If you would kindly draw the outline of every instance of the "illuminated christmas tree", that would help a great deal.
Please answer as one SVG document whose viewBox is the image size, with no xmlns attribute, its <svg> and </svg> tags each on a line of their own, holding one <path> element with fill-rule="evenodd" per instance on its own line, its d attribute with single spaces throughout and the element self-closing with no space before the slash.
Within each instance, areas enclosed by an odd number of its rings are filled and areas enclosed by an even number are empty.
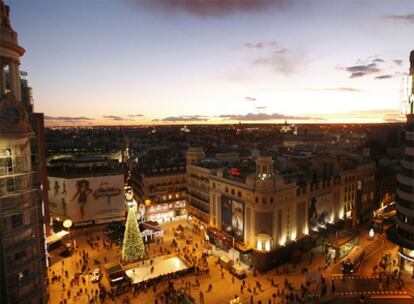
<svg viewBox="0 0 414 304">
<path fill-rule="evenodd" d="M 127 219 L 125 227 L 125 232 L 122 247 L 122 260 L 128 262 L 132 262 L 137 261 L 143 258 L 145 254 L 145 247 L 142 239 L 137 221 L 136 215 L 136 211 L 134 207 L 130 207 L 128 211 Z"/>
</svg>

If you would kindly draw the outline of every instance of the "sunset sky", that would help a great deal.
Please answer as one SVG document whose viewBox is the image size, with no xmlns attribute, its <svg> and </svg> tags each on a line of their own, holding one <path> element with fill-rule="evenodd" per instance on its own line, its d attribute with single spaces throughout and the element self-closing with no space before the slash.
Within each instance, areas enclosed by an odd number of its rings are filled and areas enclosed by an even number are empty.
<svg viewBox="0 0 414 304">
<path fill-rule="evenodd" d="M 135 124 L 152 123 L 274 122 L 287 120 L 297 122 L 368 122 L 401 120 L 403 79 L 409 67 L 408 54 L 414 47 L 414 4 L 412 0 L 374 1 L 315 1 L 264 1 L 256 0 L 202 1 L 179 0 L 147 1 L 39 1 L 5 0 L 10 5 L 12 26 L 18 32 L 20 45 L 26 49 L 20 68 L 29 73 L 29 81 L 34 91 L 35 111 L 44 112 L 49 124 Z"/>
</svg>

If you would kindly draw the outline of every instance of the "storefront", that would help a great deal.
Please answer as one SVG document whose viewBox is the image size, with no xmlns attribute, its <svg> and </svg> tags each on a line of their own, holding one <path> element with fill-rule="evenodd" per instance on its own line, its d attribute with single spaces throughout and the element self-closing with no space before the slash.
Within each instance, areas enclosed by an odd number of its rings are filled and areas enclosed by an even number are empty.
<svg viewBox="0 0 414 304">
<path fill-rule="evenodd" d="M 173 202 L 165 203 L 161 203 L 154 205 L 149 206 L 151 207 L 146 207 L 145 212 L 146 210 L 146 219 L 152 221 L 157 221 L 163 223 L 171 220 L 177 216 L 181 216 L 186 214 L 185 204 L 185 200 L 180 200 Z"/>
<path fill-rule="evenodd" d="M 401 246 L 398 252 L 399 258 L 399 263 L 401 268 L 413 274 L 414 276 L 414 250 L 412 250 L 402 247 Z"/>
</svg>

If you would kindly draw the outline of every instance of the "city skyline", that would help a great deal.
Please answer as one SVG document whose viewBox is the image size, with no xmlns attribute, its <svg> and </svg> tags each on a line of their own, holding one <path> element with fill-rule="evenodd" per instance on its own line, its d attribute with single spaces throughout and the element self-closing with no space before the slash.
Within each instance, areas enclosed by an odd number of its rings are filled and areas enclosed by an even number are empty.
<svg viewBox="0 0 414 304">
<path fill-rule="evenodd" d="M 333 4 L 326 1 L 232 1 L 228 3 L 173 1 L 137 2 L 120 1 L 90 2 L 7 1 L 12 5 L 11 15 L 22 46 L 31 51 L 23 57 L 20 69 L 29 72 L 29 83 L 33 87 L 37 111 L 44 112 L 47 124 L 105 125 L 138 124 L 269 122 L 316 122 L 320 123 L 343 122 L 390 122 L 405 121 L 401 111 L 401 92 L 408 62 L 407 53 L 413 48 L 409 36 L 414 26 L 414 16 L 409 1 L 375 1 L 375 5 L 361 1 L 344 1 Z"/>
</svg>

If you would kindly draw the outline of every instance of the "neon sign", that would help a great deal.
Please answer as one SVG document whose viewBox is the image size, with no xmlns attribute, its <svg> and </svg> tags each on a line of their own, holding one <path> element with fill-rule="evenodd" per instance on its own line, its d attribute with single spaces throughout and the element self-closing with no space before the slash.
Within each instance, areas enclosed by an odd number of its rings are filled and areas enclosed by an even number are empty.
<svg viewBox="0 0 414 304">
<path fill-rule="evenodd" d="M 234 176 L 240 176 L 240 172 L 239 172 L 238 168 L 233 167 L 228 169 L 228 173 Z"/>
</svg>

